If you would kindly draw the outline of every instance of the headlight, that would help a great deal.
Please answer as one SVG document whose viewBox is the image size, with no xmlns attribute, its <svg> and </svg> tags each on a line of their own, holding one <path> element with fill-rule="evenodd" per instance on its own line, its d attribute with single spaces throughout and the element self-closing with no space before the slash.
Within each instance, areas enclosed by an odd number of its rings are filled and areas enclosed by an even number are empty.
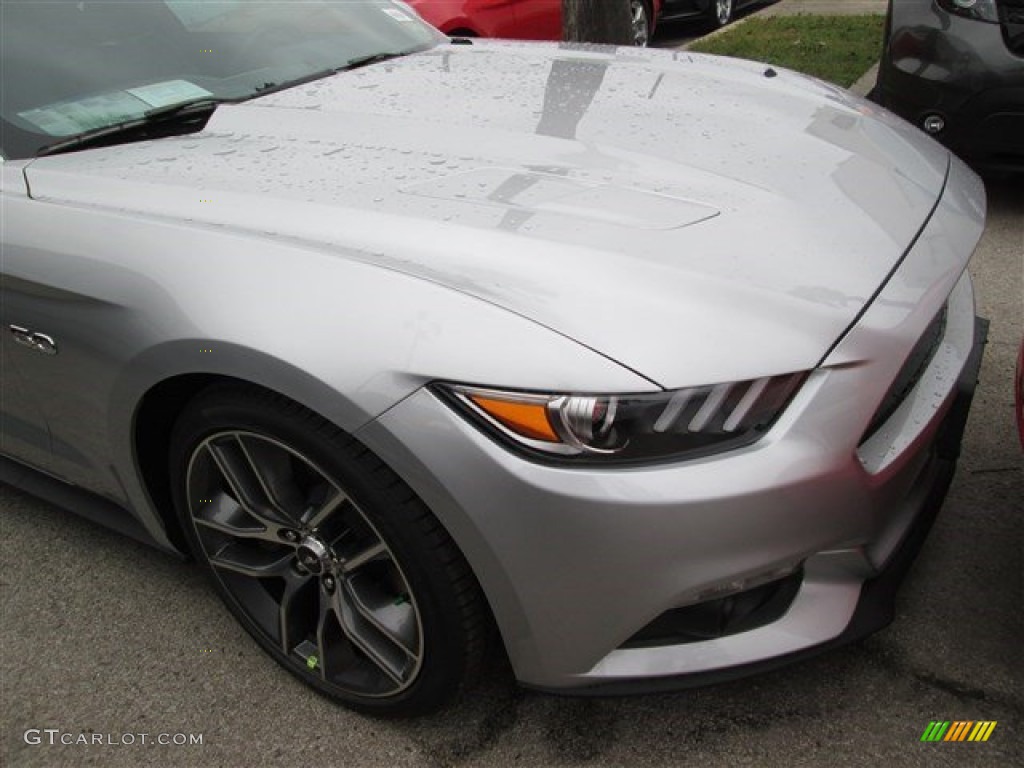
<svg viewBox="0 0 1024 768">
<path fill-rule="evenodd" d="M 949 12 L 963 17 L 990 22 L 998 22 L 998 12 L 994 0 L 937 0 L 940 7 Z"/>
<path fill-rule="evenodd" d="M 751 380 L 648 394 L 622 395 L 590 395 L 511 392 L 478 387 L 444 384 L 435 385 L 445 399 L 491 434 L 500 437 L 522 451 L 577 462 L 638 462 L 669 458 L 691 458 L 728 450 L 753 442 L 770 427 L 805 378 L 805 372 Z"/>
</svg>

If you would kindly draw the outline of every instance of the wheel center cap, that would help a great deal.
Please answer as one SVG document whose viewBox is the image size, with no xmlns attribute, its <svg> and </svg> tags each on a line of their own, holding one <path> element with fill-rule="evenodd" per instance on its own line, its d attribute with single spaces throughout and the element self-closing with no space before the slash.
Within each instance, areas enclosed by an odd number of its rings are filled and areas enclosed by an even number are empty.
<svg viewBox="0 0 1024 768">
<path fill-rule="evenodd" d="M 323 542 L 313 537 L 306 537 L 301 541 L 297 551 L 297 558 L 302 567 L 314 574 L 321 574 L 327 569 L 329 558 L 329 552 Z"/>
</svg>

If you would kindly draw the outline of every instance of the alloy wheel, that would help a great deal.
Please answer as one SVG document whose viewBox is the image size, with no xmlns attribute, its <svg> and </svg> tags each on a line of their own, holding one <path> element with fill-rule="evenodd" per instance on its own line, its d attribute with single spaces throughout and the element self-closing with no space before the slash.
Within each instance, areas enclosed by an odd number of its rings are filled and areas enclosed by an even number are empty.
<svg viewBox="0 0 1024 768">
<path fill-rule="evenodd" d="M 330 690 L 363 697 L 391 697 L 413 685 L 423 662 L 423 628 L 416 598 L 391 549 L 345 489 L 304 455 L 276 440 L 254 432 L 231 430 L 210 434 L 194 448 L 188 461 L 186 484 L 190 517 L 198 541 L 217 580 L 238 607 L 301 675 L 315 678 Z"/>
<path fill-rule="evenodd" d="M 646 5 L 643 0 L 631 0 L 632 30 L 633 28 L 634 45 L 640 47 L 647 47 L 650 37 L 650 25 Z"/>
<path fill-rule="evenodd" d="M 727 25 L 731 20 L 733 8 L 733 0 L 715 0 L 715 14 L 718 25 L 723 26 Z"/>
</svg>

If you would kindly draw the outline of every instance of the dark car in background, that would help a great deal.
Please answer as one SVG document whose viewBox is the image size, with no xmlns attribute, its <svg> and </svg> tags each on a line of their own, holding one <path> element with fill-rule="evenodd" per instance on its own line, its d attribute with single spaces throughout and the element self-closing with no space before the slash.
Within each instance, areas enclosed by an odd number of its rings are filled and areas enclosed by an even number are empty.
<svg viewBox="0 0 1024 768">
<path fill-rule="evenodd" d="M 883 53 L 877 85 L 871 98 L 910 121 L 977 166 L 998 170 L 1024 170 L 1024 0 L 890 0 Z"/>
<path fill-rule="evenodd" d="M 735 13 L 749 6 L 764 2 L 766 0 L 664 0 L 662 12 L 659 18 L 665 21 L 672 21 L 688 19 L 704 19 L 716 28 L 727 25 L 733 18 Z"/>
</svg>

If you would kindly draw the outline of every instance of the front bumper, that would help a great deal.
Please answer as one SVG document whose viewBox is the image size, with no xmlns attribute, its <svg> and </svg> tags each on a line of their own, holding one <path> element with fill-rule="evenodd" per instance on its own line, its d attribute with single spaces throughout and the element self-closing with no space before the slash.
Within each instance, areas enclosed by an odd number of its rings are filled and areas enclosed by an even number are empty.
<svg viewBox="0 0 1024 768">
<path fill-rule="evenodd" d="M 987 320 L 976 318 L 974 347 L 958 381 L 952 406 L 940 426 L 930 450 L 930 458 L 907 500 L 907 509 L 912 515 L 912 522 L 898 546 L 880 570 L 862 583 L 854 610 L 842 632 L 833 639 L 795 651 L 754 661 L 695 672 L 651 678 L 612 680 L 573 690 L 576 695 L 604 695 L 669 691 L 729 681 L 769 671 L 863 638 L 887 626 L 895 617 L 895 599 L 899 587 L 925 541 L 942 505 L 954 476 L 961 443 L 976 385 L 989 325 Z M 810 579 L 828 576 L 828 559 L 835 559 L 839 552 L 818 556 Z M 815 605 L 809 601 L 803 606 L 812 622 Z M 787 625 L 780 621 L 775 630 L 784 630 Z M 788 624 L 795 624 L 798 617 L 791 615 Z"/>
<path fill-rule="evenodd" d="M 891 619 L 892 593 L 923 537 L 948 488 L 980 360 L 985 324 L 976 321 L 971 285 L 964 266 L 980 235 L 984 196 L 975 176 L 953 159 L 947 187 L 931 219 L 893 275 L 856 324 L 826 357 L 770 432 L 756 444 L 728 454 L 687 462 L 639 468 L 563 468 L 530 463 L 495 443 L 424 388 L 358 432 L 359 437 L 392 465 L 437 514 L 469 560 L 488 598 L 519 681 L 534 687 L 574 691 L 653 690 L 737 675 L 863 635 Z M 637 632 L 665 613 L 796 568 L 802 575 L 796 595 L 783 614 L 762 626 L 706 641 L 623 647 Z M 934 357 L 902 403 L 868 440 L 864 433 L 909 352 L 945 305 L 948 318 Z"/>
</svg>

